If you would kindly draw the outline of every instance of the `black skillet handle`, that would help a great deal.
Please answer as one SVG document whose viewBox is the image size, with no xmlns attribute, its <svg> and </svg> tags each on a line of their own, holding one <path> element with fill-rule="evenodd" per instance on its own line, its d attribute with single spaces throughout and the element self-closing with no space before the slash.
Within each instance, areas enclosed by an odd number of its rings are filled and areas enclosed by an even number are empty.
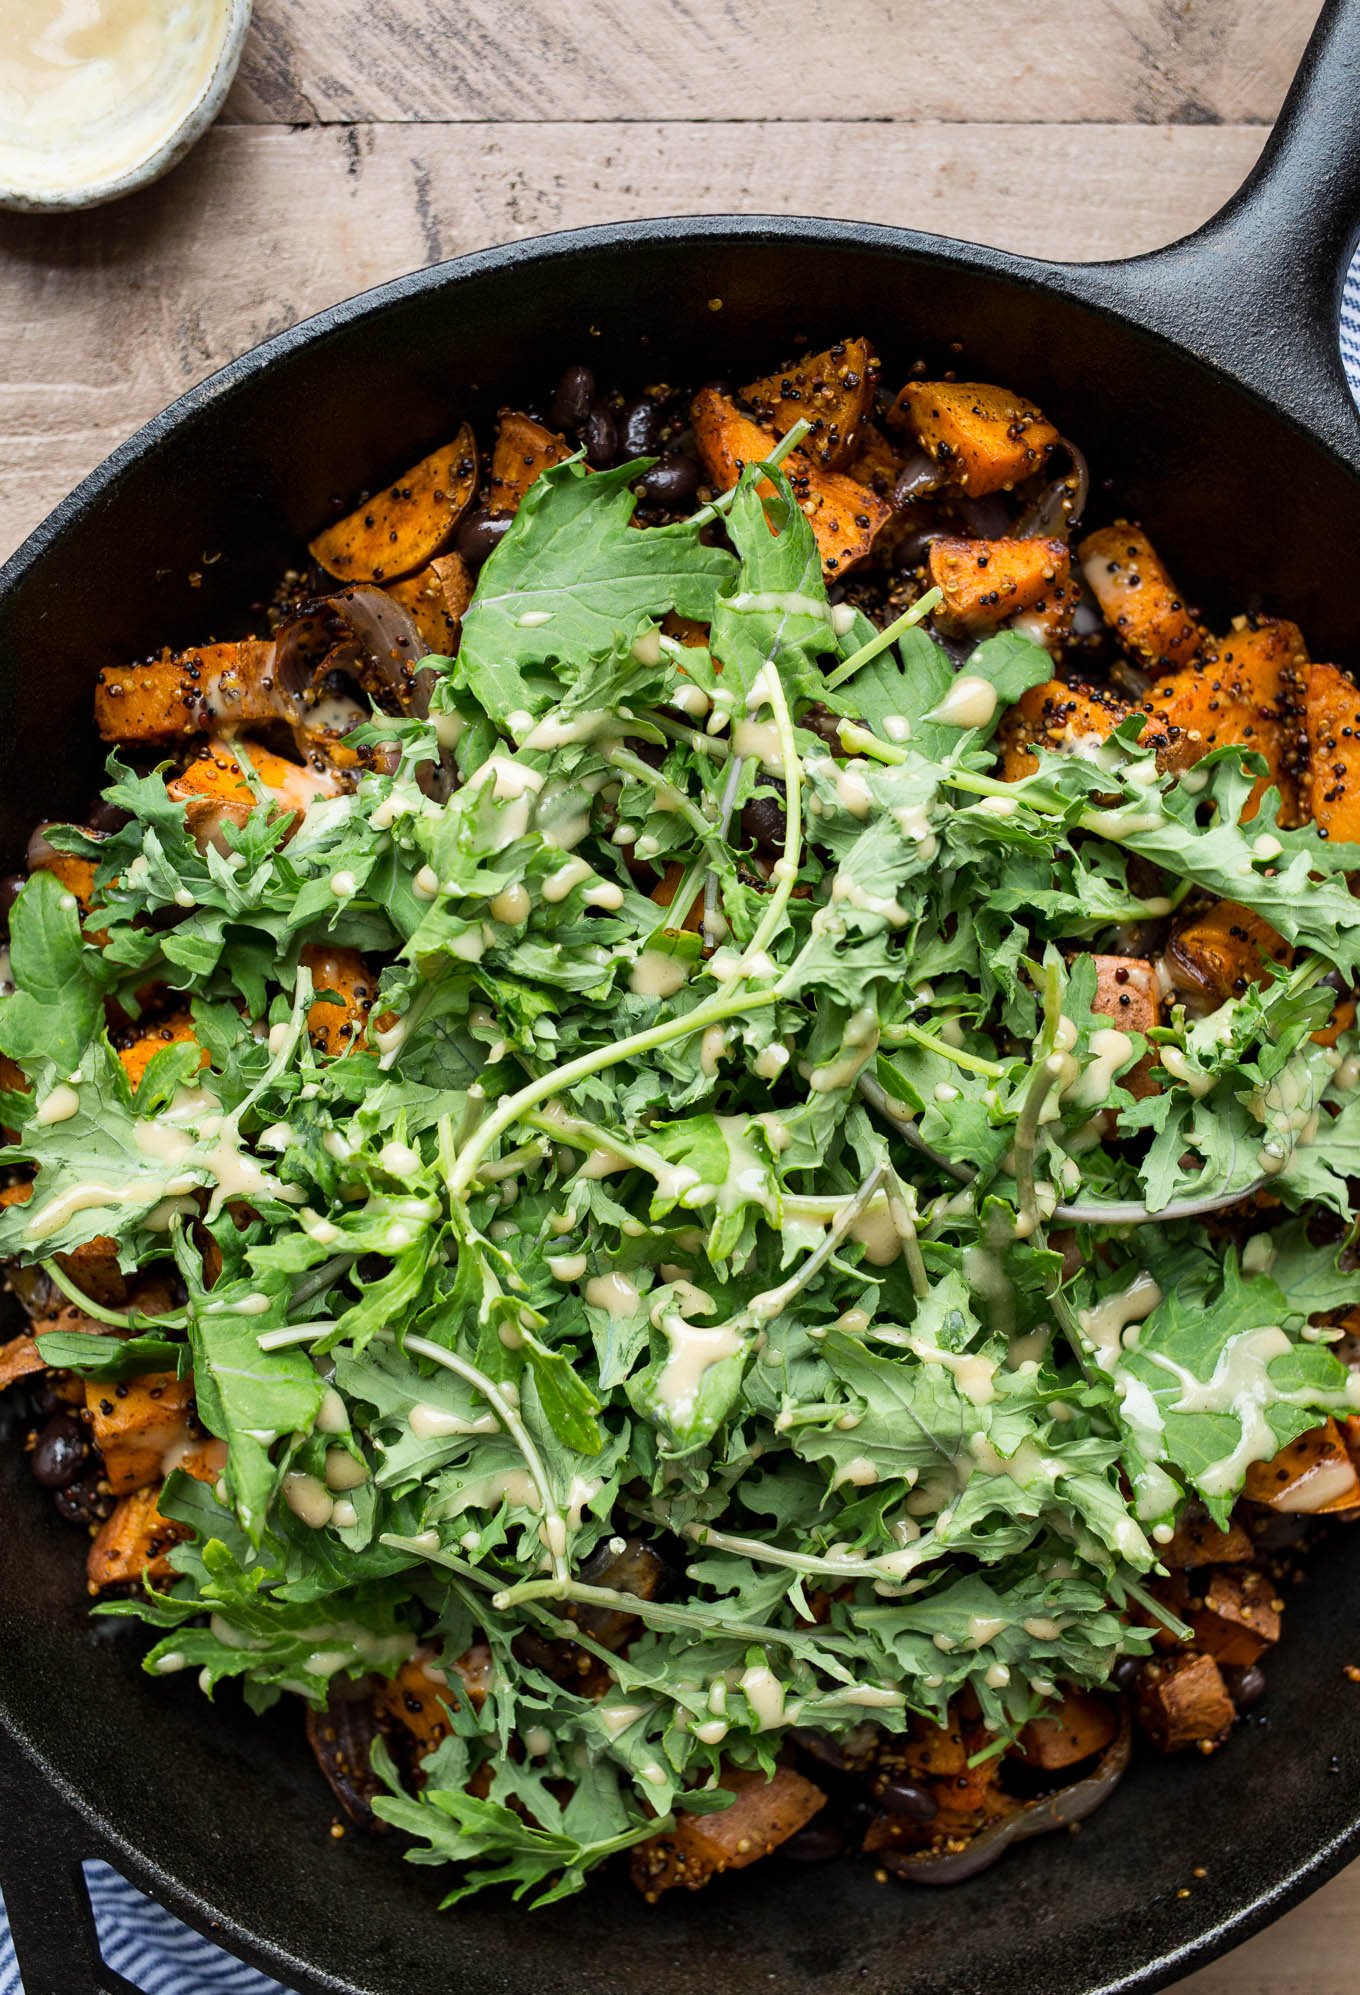
<svg viewBox="0 0 1360 1995">
<path fill-rule="evenodd" d="M 97 1836 L 12 1740 L 0 1730 L 0 1883 L 25 1995 L 141 1995 L 135 1986 L 101 1960 L 91 1903 L 81 1868 L 83 1860 L 104 1855 Z"/>
<path fill-rule="evenodd" d="M 1066 267 L 1072 289 L 1171 337 L 1278 405 L 1360 472 L 1360 421 L 1340 358 L 1337 327 L 1342 284 L 1360 233 L 1360 0 L 1327 0 L 1277 124 L 1254 170 L 1238 193 L 1202 229 L 1165 249 L 1118 263 Z"/>
</svg>

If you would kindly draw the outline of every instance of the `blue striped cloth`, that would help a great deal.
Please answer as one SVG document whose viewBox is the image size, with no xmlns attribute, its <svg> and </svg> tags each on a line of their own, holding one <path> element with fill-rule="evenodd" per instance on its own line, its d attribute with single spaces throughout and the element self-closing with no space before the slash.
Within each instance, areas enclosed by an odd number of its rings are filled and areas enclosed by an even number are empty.
<svg viewBox="0 0 1360 1995">
<path fill-rule="evenodd" d="M 89 1861 L 84 1867 L 102 1952 L 106 1962 L 147 1995 L 293 1995 L 278 1982 L 237 1961 L 137 1891 L 106 1863 Z M 1340 317 L 1340 349 L 1352 387 L 1360 402 L 1360 252 L 1348 273 Z M 0 1995 L 23 1995 L 3 1906 L 0 1898 Z"/>
</svg>

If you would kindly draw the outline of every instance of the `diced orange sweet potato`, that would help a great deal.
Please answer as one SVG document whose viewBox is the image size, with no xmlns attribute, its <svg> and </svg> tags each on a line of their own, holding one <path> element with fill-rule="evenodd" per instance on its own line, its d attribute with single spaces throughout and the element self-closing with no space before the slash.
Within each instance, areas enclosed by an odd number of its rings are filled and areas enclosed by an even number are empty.
<svg viewBox="0 0 1360 1995">
<path fill-rule="evenodd" d="M 408 1659 L 392 1679 L 380 1685 L 376 1693 L 377 1709 L 410 1733 L 422 1755 L 438 1746 L 451 1730 L 449 1707 L 457 1704 L 460 1689 L 475 1710 L 485 1702 L 492 1668 L 491 1652 L 484 1643 L 477 1643 L 451 1665 L 453 1682 L 448 1671 L 434 1664 L 427 1655 Z"/>
<path fill-rule="evenodd" d="M 159 1484 L 139 1489 L 121 1498 L 92 1542 L 87 1559 L 87 1577 L 91 1592 L 111 1585 L 133 1583 L 145 1578 L 160 1584 L 173 1575 L 165 1554 L 189 1535 L 188 1528 L 165 1518 L 158 1509 Z"/>
<path fill-rule="evenodd" d="M 1303 716 L 1308 752 L 1308 765 L 1303 800 L 1306 811 L 1331 840 L 1347 843 L 1360 843 L 1360 686 L 1332 665 L 1306 665 L 1301 670 Z"/>
<path fill-rule="evenodd" d="M 1091 1011 L 1110 1019 L 1120 1031 L 1145 1035 L 1160 1022 L 1160 999 L 1155 966 L 1146 959 L 1099 954 L 1092 956 L 1098 982 Z M 1149 1051 L 1131 1068 L 1118 1075 L 1118 1084 L 1138 1099 L 1158 1092 L 1154 1057 Z"/>
<path fill-rule="evenodd" d="M 1225 1667 L 1248 1667 L 1280 1637 L 1281 1609 L 1271 1578 L 1256 1569 L 1214 1572 L 1201 1605 L 1189 1615 L 1195 1631 L 1195 1645 Z"/>
<path fill-rule="evenodd" d="M 218 838 L 225 822 L 244 825 L 256 801 L 230 742 L 215 738 L 166 785 L 170 798 L 186 804 L 186 822 L 201 850 Z M 336 793 L 335 777 L 288 761 L 256 743 L 248 743 L 246 753 L 261 784 L 286 812 L 300 817 L 315 798 Z"/>
<path fill-rule="evenodd" d="M 83 913 L 88 913 L 93 898 L 96 861 L 49 847 L 44 840 L 39 845 L 37 856 L 30 857 L 30 872 L 45 871 L 51 873 L 65 890 L 73 896 Z"/>
<path fill-rule="evenodd" d="M 1244 1490 L 1246 1496 L 1277 1511 L 1294 1514 L 1333 1513 L 1360 1509 L 1360 1478 L 1338 1422 L 1329 1420 L 1285 1446 L 1270 1461 L 1253 1463 L 1248 1470 Z"/>
<path fill-rule="evenodd" d="M 183 1450 L 192 1438 L 193 1380 L 179 1378 L 172 1372 L 150 1373 L 120 1381 L 88 1380 L 84 1387 L 93 1440 L 103 1456 L 107 1478 L 115 1494 L 124 1495 L 163 1479 L 167 1454 Z"/>
<path fill-rule="evenodd" d="M 813 426 L 802 447 L 810 457 L 828 469 L 843 469 L 856 452 L 862 427 L 871 410 L 878 365 L 868 341 L 852 338 L 748 384 L 740 393 L 762 425 L 782 435 L 802 418 Z"/>
<path fill-rule="evenodd" d="M 1070 687 L 1055 679 L 1029 689 L 1004 717 L 999 733 L 1002 754 L 999 773 L 1005 781 L 1018 781 L 1039 767 L 1034 748 L 1044 748 L 1053 752 L 1093 756 L 1131 710 L 1127 704 L 1102 688 Z"/>
<path fill-rule="evenodd" d="M 1090 1693 L 1070 1692 L 1052 1712 L 1045 1712 L 1025 1726 L 1019 1737 L 1020 1754 L 1033 1766 L 1048 1771 L 1060 1771 L 1105 1750 L 1119 1729 L 1119 1711 L 1113 1700 Z"/>
<path fill-rule="evenodd" d="M 1210 641 L 1141 528 L 1123 521 L 1089 534 L 1080 545 L 1079 556 L 1085 577 L 1106 619 L 1131 657 L 1155 673 L 1173 670 L 1196 659 Z"/>
<path fill-rule="evenodd" d="M 949 482 L 974 498 L 1013 487 L 1043 468 L 1059 439 L 1057 431 L 1030 402 L 998 387 L 982 383 L 910 382 L 900 391 L 893 408 L 893 418 L 908 425 Z"/>
<path fill-rule="evenodd" d="M 845 467 L 852 479 L 886 499 L 891 498 L 903 465 L 902 452 L 886 434 L 871 420 L 866 419 L 860 429 L 857 448 Z"/>
<path fill-rule="evenodd" d="M 192 1018 L 187 1011 L 179 1011 L 142 1026 L 133 1040 L 118 1050 L 118 1057 L 133 1088 L 138 1087 L 152 1058 L 167 1045 L 193 1043 L 195 1038 Z M 204 1050 L 200 1065 L 208 1064 L 208 1054 Z"/>
<path fill-rule="evenodd" d="M 875 537 L 892 515 L 887 501 L 842 473 L 829 470 L 801 450 L 794 450 L 782 465 L 799 506 L 809 520 L 827 578 L 842 576 L 868 557 Z M 703 389 L 695 399 L 692 412 L 697 446 L 711 481 L 724 491 L 735 484 L 745 464 L 762 462 L 774 449 L 777 439 L 740 410 L 733 400 L 712 387 Z"/>
<path fill-rule="evenodd" d="M 1159 1548 L 1162 1561 L 1174 1571 L 1191 1570 L 1208 1565 L 1235 1564 L 1249 1561 L 1253 1553 L 1252 1543 L 1245 1529 L 1234 1520 L 1222 1531 L 1206 1516 L 1193 1515 L 1182 1518 L 1169 1545 Z"/>
<path fill-rule="evenodd" d="M 1217 1664 L 1211 1656 L 1189 1653 L 1164 1661 L 1145 1663 L 1139 1674 L 1136 1702 L 1139 1719 L 1148 1735 L 1161 1750 L 1169 1752 L 1220 1739 L 1231 1727 L 1237 1715 Z"/>
<path fill-rule="evenodd" d="M 1065 542 L 1040 538 L 980 540 L 941 535 L 931 543 L 928 559 L 929 579 L 942 593 L 943 601 L 935 619 L 943 629 L 980 636 L 1021 613 L 1042 615 L 1056 607 L 1061 616 L 1073 606 L 1069 584 L 1069 557 Z"/>
<path fill-rule="evenodd" d="M 1255 750 L 1266 759 L 1269 774 L 1258 779 L 1242 812 L 1244 822 L 1255 816 L 1271 783 L 1281 790 L 1281 813 L 1286 824 L 1297 816 L 1296 730 L 1289 711 L 1296 696 L 1294 669 L 1281 650 L 1262 642 L 1249 647 L 1235 644 L 1202 664 L 1164 676 L 1143 708 L 1151 716 L 1143 738 L 1156 743 L 1160 767 L 1185 770 L 1217 747 L 1234 744 Z"/>
<path fill-rule="evenodd" d="M 493 446 L 488 493 L 488 506 L 491 511 L 503 514 L 516 512 L 524 496 L 544 470 L 563 461 L 573 454 L 565 440 L 558 434 L 520 412 L 504 408 L 499 412 L 497 432 Z"/>
<path fill-rule="evenodd" d="M 0 1393 L 24 1377 L 41 1371 L 46 1367 L 37 1349 L 33 1334 L 24 1333 L 0 1345 Z"/>
<path fill-rule="evenodd" d="M 1093 958 L 1098 980 L 1091 1010 L 1109 1018 L 1123 1030 L 1145 1034 L 1159 1023 L 1160 1001 L 1154 964 L 1142 958 L 1097 954 Z"/>
<path fill-rule="evenodd" d="M 704 1815 L 677 1813 L 674 1827 L 634 1848 L 631 1858 L 631 1878 L 650 1903 L 670 1888 L 698 1889 L 720 1872 L 743 1868 L 769 1854 L 802 1828 L 825 1803 L 825 1794 L 811 1782 L 790 1769 L 781 1767 L 769 1781 L 760 1772 L 726 1771 L 719 1783 L 736 1797 L 730 1808 Z"/>
<path fill-rule="evenodd" d="M 315 1049 L 332 1056 L 349 1052 L 361 1042 L 369 1012 L 377 990 L 377 980 L 357 950 L 309 943 L 300 953 L 300 964 L 311 971 L 314 991 L 318 994 L 308 1011 L 308 1031 Z M 338 1005 L 321 993 L 334 993 L 342 1002 Z"/>
<path fill-rule="evenodd" d="M 460 617 L 450 613 L 443 584 L 433 562 L 414 575 L 388 584 L 386 590 L 410 615 L 428 652 L 440 656 L 450 656 L 456 647 Z M 457 555 L 442 560 L 462 562 Z"/>
<path fill-rule="evenodd" d="M 177 654 L 167 649 L 153 660 L 102 670 L 96 678 L 95 717 L 102 739 L 109 741 L 168 741 L 180 736 L 209 732 L 225 724 L 264 723 L 278 716 L 281 710 L 273 679 L 275 647 L 272 640 L 249 639 L 202 646 Z"/>
<path fill-rule="evenodd" d="M 1270 962 L 1286 967 L 1292 960 L 1292 949 L 1262 917 L 1234 902 L 1219 901 L 1177 925 L 1164 958 L 1176 993 L 1194 1010 L 1208 1013 L 1265 978 Z"/>
<path fill-rule="evenodd" d="M 464 424 L 448 446 L 436 450 L 310 543 L 311 555 L 324 570 L 341 581 L 379 583 L 406 575 L 428 564 L 447 544 L 475 492 L 478 474 L 476 444 L 470 425 Z"/>
</svg>

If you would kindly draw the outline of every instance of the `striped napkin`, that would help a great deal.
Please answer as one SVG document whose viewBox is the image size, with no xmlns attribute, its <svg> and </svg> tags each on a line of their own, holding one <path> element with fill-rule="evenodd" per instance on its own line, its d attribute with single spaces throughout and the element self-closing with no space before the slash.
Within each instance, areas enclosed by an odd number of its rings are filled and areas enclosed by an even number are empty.
<svg viewBox="0 0 1360 1995">
<path fill-rule="evenodd" d="M 147 1995 L 293 1995 L 283 1985 L 242 1964 L 162 1909 L 101 1861 L 84 1865 L 102 1953 L 107 1963 Z M 1360 256 L 1358 252 L 1347 277 L 1340 317 L 1340 347 L 1355 397 L 1360 401 Z M 22 1995 L 22 1987 L 0 1899 L 0 1995 Z"/>
</svg>

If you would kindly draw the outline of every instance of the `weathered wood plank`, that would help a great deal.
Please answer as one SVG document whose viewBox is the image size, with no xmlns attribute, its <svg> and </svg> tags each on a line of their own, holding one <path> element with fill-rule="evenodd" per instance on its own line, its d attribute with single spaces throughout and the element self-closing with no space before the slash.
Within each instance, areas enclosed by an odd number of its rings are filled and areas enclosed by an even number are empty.
<svg viewBox="0 0 1360 1995">
<path fill-rule="evenodd" d="M 1254 122 L 1273 121 L 1317 11 L 1314 0 L 1046 0 L 1043 8 L 1021 8 L 1009 0 L 700 0 L 519 0 L 380 0 L 257 0 L 256 25 L 227 115 L 255 122 L 314 121 L 775 120 L 806 117 L 1029 122 Z"/>
<path fill-rule="evenodd" d="M 759 207 L 907 223 L 1037 253 L 1077 258 L 1149 248 L 1202 221 L 1245 175 L 1265 135 L 1258 127 L 801 126 L 771 174 L 772 138 L 755 125 L 673 126 L 658 130 L 568 124 L 531 127 L 218 128 L 178 173 L 133 201 L 61 221 L 0 215 L 0 549 L 7 551 L 108 449 L 174 395 L 236 353 L 327 303 L 410 268 L 505 238 L 611 218 Z"/>
<path fill-rule="evenodd" d="M 1177 1984 L 1169 1995 L 1353 1995 L 1356 1986 L 1355 1953 L 1360 1931 L 1360 1867 L 1358 1863 L 1344 1872 L 1304 1904 L 1238 1950 Z"/>
</svg>

